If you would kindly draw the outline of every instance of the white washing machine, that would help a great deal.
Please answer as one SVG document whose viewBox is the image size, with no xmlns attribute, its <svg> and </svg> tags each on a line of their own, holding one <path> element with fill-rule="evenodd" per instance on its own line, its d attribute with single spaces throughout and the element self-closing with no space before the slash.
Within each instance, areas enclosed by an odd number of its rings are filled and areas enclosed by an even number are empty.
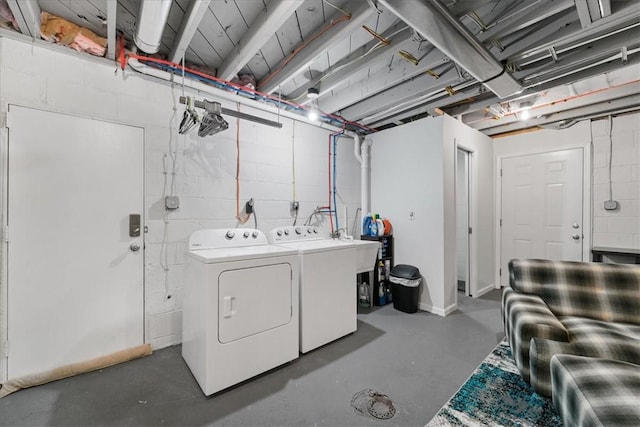
<svg viewBox="0 0 640 427">
<path fill-rule="evenodd" d="M 305 226 L 288 226 L 270 230 L 269 240 L 272 244 L 294 249 L 298 252 L 300 259 L 300 352 L 305 353 L 355 331 L 357 327 L 356 251 L 354 246 L 349 242 L 324 238 L 317 227 Z"/>
<path fill-rule="evenodd" d="M 183 332 L 182 355 L 206 396 L 212 394 L 297 358 L 299 342 L 299 262 L 297 250 L 268 244 L 265 234 L 258 230 L 250 229 L 211 229 L 194 232 L 190 237 L 186 259 L 183 312 Z"/>
</svg>

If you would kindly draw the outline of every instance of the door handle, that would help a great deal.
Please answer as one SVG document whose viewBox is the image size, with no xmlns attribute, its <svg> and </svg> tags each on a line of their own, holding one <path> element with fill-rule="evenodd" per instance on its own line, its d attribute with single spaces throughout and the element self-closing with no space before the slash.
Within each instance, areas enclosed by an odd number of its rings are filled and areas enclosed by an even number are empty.
<svg viewBox="0 0 640 427">
<path fill-rule="evenodd" d="M 577 223 L 573 223 L 572 226 L 573 229 L 577 229 L 581 226 Z"/>
<path fill-rule="evenodd" d="M 131 243 L 129 247 L 132 252 L 138 252 L 140 249 L 140 245 L 138 243 L 134 242 L 132 243 Z"/>
<path fill-rule="evenodd" d="M 139 214 L 130 214 L 129 217 L 129 236 L 132 237 L 139 237 L 140 235 L 141 219 L 141 215 Z"/>
<path fill-rule="evenodd" d="M 573 240 L 578 240 L 580 239 L 580 235 L 576 233 L 577 234 L 573 234 L 572 237 Z"/>
</svg>

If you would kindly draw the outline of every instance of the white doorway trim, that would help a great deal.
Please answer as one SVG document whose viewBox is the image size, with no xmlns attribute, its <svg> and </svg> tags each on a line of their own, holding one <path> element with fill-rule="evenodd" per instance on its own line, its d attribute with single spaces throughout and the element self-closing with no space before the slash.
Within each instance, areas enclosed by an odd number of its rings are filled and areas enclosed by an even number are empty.
<svg viewBox="0 0 640 427">
<path fill-rule="evenodd" d="M 478 169 L 476 166 L 477 154 L 475 149 L 460 142 L 457 138 L 454 139 L 455 145 L 455 162 L 454 173 L 457 173 L 458 167 L 457 153 L 459 149 L 468 153 L 468 168 L 469 184 L 468 188 L 469 196 L 469 222 L 468 226 L 473 230 L 469 238 L 469 273 L 468 271 L 469 279 L 468 288 L 471 296 L 476 298 L 492 289 L 478 290 L 478 265 L 477 267 L 478 251 L 477 229 L 478 221 L 478 205 L 477 201 L 478 187 Z M 455 301 L 455 305 L 457 308 L 458 300 L 457 282 L 456 282 Z M 457 217 L 457 208 L 454 203 L 454 217 Z M 453 252 L 457 255 L 457 241 Z M 454 201 L 456 196 L 454 193 Z"/>
<path fill-rule="evenodd" d="M 495 251 L 494 278 L 495 288 L 499 290 L 501 281 L 500 271 L 502 247 L 501 242 L 501 229 L 500 222 L 502 202 L 502 181 L 501 172 L 503 159 L 505 158 L 559 151 L 577 148 L 583 148 L 583 232 L 584 236 L 583 245 L 583 260 L 590 261 L 590 255 L 592 236 L 592 182 L 591 178 L 592 164 L 592 144 L 590 139 L 579 144 L 568 144 L 563 142 L 552 148 L 549 145 L 541 144 L 537 146 L 520 147 L 509 154 L 498 154 L 495 158 L 496 165 L 495 172 L 496 176 L 495 181 L 495 220 L 494 224 L 495 234 Z M 558 133 L 558 139 L 563 138 Z M 508 274 L 508 272 L 502 272 L 502 274 Z"/>
</svg>

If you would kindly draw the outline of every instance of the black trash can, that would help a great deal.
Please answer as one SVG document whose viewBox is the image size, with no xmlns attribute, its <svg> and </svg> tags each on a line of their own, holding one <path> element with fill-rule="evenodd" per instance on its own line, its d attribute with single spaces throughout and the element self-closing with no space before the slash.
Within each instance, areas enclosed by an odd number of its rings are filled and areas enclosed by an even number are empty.
<svg viewBox="0 0 640 427">
<path fill-rule="evenodd" d="M 421 276 L 418 268 L 410 265 L 399 264 L 393 267 L 390 273 L 389 279 L 392 284 L 392 292 L 394 309 L 408 313 L 414 313 L 418 311 L 419 287 L 421 280 Z"/>
</svg>

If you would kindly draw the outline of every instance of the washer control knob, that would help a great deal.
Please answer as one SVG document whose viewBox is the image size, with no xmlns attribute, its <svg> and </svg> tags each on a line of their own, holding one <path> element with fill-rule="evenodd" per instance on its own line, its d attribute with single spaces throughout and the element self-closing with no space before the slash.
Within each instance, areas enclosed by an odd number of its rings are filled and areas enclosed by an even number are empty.
<svg viewBox="0 0 640 427">
<path fill-rule="evenodd" d="M 243 234 L 244 239 L 245 238 L 248 238 L 250 235 L 251 234 L 247 231 L 246 230 Z"/>
<path fill-rule="evenodd" d="M 254 231 L 252 234 L 252 236 L 254 239 L 258 237 L 259 234 L 258 231 Z"/>
<path fill-rule="evenodd" d="M 284 232 L 284 234 L 288 236 L 289 234 L 289 230 L 285 229 Z"/>
<path fill-rule="evenodd" d="M 307 233 L 311 234 L 312 233 L 312 229 L 310 228 L 308 228 L 307 231 Z"/>
<path fill-rule="evenodd" d="M 318 229 L 316 228 L 314 228 L 313 231 L 314 234 L 317 234 L 318 233 Z"/>
<path fill-rule="evenodd" d="M 225 236 L 225 237 L 230 240 L 230 239 L 234 238 L 235 234 L 236 233 L 232 230 L 228 230 Z"/>
<path fill-rule="evenodd" d="M 302 231 L 300 227 L 298 227 L 295 229 L 295 233 L 299 235 L 303 232 Z"/>
<path fill-rule="evenodd" d="M 277 230 L 276 234 L 278 235 L 276 236 L 282 236 L 283 234 L 282 230 Z"/>
</svg>

